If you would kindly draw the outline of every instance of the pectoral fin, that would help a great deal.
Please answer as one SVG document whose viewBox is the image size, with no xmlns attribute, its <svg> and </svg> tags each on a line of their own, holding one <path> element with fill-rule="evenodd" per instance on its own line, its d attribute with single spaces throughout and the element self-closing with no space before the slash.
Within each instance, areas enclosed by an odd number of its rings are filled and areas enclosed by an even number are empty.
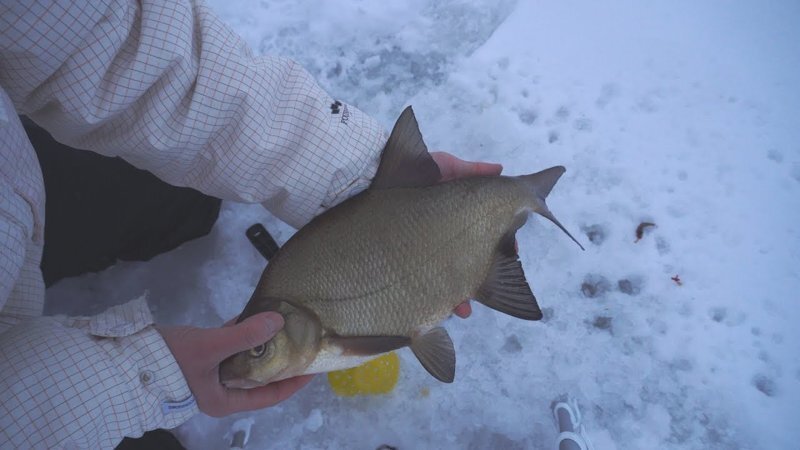
<svg viewBox="0 0 800 450">
<path fill-rule="evenodd" d="M 439 380 L 446 383 L 451 383 L 454 379 L 456 361 L 454 347 L 452 341 L 447 332 L 444 328 L 438 327 L 432 329 L 426 334 L 415 337 L 411 343 L 411 349 L 425 369 L 433 376 Z"/>
<path fill-rule="evenodd" d="M 476 299 L 487 306 L 498 311 L 526 320 L 540 320 L 543 316 L 527 281 L 514 246 L 514 235 L 513 231 L 502 238 L 488 276 L 479 290 Z"/>
<path fill-rule="evenodd" d="M 326 338 L 329 343 L 342 349 L 343 354 L 349 356 L 365 356 L 376 355 L 392 351 L 407 346 L 411 343 L 411 339 L 406 336 L 331 336 Z"/>
</svg>

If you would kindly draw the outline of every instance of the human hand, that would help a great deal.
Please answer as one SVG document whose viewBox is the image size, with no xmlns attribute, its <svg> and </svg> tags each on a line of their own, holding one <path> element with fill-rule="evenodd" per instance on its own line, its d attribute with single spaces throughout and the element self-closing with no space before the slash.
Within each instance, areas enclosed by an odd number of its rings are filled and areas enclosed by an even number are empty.
<svg viewBox="0 0 800 450">
<path fill-rule="evenodd" d="M 431 152 L 430 154 L 438 166 L 442 175 L 440 182 L 448 181 L 453 179 L 476 176 L 492 176 L 499 175 L 502 171 L 502 165 L 494 163 L 478 162 L 465 161 L 449 153 L 443 152 Z M 470 316 L 471 312 L 471 307 L 468 300 L 455 307 L 454 314 L 462 318 L 466 318 Z"/>
<path fill-rule="evenodd" d="M 501 164 L 494 163 L 466 161 L 446 152 L 430 152 L 431 156 L 438 166 L 442 175 L 440 182 L 448 181 L 453 179 L 478 176 L 493 176 L 500 175 L 503 168 Z"/>
<path fill-rule="evenodd" d="M 201 411 L 211 416 L 220 417 L 239 412 L 265 408 L 276 404 L 288 398 L 308 383 L 313 378 L 312 374 L 288 379 L 251 389 L 226 388 L 219 382 L 219 364 L 228 357 L 239 352 L 251 349 L 271 339 L 285 325 L 282 316 L 274 312 L 266 312 L 254 315 L 237 324 L 232 321 L 220 328 L 172 327 L 157 327 L 179 365 Z"/>
</svg>

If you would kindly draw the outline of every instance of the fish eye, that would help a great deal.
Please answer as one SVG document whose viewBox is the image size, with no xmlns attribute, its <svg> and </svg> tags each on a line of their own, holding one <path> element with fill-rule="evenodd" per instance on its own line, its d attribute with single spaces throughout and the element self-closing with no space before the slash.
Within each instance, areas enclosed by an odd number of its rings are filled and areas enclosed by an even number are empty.
<svg viewBox="0 0 800 450">
<path fill-rule="evenodd" d="M 265 354 L 266 348 L 266 343 L 255 347 L 250 350 L 250 355 L 255 358 L 258 358 Z"/>
</svg>

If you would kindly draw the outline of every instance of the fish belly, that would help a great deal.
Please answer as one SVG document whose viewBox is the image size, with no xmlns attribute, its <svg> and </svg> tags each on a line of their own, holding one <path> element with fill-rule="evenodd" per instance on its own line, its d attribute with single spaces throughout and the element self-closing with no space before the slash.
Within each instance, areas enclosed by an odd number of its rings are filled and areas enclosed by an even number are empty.
<svg viewBox="0 0 800 450">
<path fill-rule="evenodd" d="M 356 356 L 350 355 L 346 356 L 337 351 L 331 351 L 327 349 L 321 349 L 314 360 L 303 372 L 303 374 L 312 374 L 343 370 L 359 366 L 371 360 L 381 356 L 386 353 L 364 356 Z"/>
</svg>

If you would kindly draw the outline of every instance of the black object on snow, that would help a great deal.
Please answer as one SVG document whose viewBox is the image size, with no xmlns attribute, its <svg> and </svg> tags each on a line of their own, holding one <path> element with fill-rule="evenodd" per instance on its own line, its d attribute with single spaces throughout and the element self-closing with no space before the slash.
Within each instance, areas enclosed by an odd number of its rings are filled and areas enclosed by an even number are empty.
<svg viewBox="0 0 800 450">
<path fill-rule="evenodd" d="M 246 229 L 246 236 L 263 257 L 268 261 L 277 253 L 279 247 L 274 239 L 261 223 L 257 223 Z"/>
</svg>

